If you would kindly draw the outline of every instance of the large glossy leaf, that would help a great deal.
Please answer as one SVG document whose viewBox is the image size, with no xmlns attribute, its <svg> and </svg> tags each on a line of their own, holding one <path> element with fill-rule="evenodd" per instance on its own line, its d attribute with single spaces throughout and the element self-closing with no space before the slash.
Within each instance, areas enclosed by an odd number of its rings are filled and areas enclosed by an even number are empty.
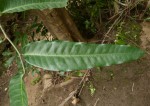
<svg viewBox="0 0 150 106">
<path fill-rule="evenodd" d="M 67 0 L 0 0 L 0 14 L 4 13 L 8 13 L 19 12 L 31 9 L 41 9 L 52 8 L 56 8 L 65 7 L 67 4 Z"/>
<path fill-rule="evenodd" d="M 58 71 L 59 70 L 66 71 L 77 70 L 88 69 L 93 67 L 102 66 L 109 66 L 113 64 L 118 64 L 129 61 L 138 59 L 139 58 L 142 56 L 143 56 L 144 52 L 138 48 L 125 45 L 121 45 L 99 44 L 94 44 L 78 43 L 63 41 L 37 41 L 39 42 L 34 42 L 24 47 L 23 55 L 26 61 L 32 65 L 48 70 L 54 70 Z"/>
<path fill-rule="evenodd" d="M 25 87 L 24 82 L 22 78 L 23 78 L 23 74 L 20 72 L 13 77 L 12 78 L 10 82 L 9 89 L 10 102 L 10 106 L 28 106 L 27 95 L 25 89 Z"/>
</svg>

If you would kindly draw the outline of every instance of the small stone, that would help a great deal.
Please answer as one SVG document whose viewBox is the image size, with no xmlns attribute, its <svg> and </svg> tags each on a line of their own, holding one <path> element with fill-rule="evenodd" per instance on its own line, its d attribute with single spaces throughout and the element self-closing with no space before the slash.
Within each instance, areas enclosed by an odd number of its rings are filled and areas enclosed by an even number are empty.
<svg viewBox="0 0 150 106">
<path fill-rule="evenodd" d="M 7 91 L 8 89 L 9 88 L 5 88 L 4 91 Z"/>
<path fill-rule="evenodd" d="M 71 103 L 74 105 L 75 105 L 80 101 L 79 98 L 73 97 L 73 99 Z"/>
<path fill-rule="evenodd" d="M 117 90 L 116 86 L 115 88 L 114 86 L 114 90 Z"/>
</svg>

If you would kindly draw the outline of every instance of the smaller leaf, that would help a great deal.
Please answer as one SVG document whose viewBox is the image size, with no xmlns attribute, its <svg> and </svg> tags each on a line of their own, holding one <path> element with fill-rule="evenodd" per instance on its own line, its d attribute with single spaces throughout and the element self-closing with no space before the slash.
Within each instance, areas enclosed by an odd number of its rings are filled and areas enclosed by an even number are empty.
<svg viewBox="0 0 150 106">
<path fill-rule="evenodd" d="M 84 76 L 84 73 L 80 71 L 75 71 L 73 74 L 73 76 L 82 77 Z"/>
<path fill-rule="evenodd" d="M 34 74 L 39 74 L 40 72 L 41 71 L 37 69 L 33 69 L 32 72 L 32 76 L 36 75 Z"/>
<path fill-rule="evenodd" d="M 41 79 L 41 76 L 38 76 L 34 78 L 31 82 L 32 85 L 34 85 L 38 83 Z"/>
<path fill-rule="evenodd" d="M 144 20 L 146 21 L 150 21 L 150 17 L 149 17 Z"/>
<path fill-rule="evenodd" d="M 92 83 L 91 83 L 89 87 L 91 95 L 92 96 L 93 96 L 96 90 Z"/>
<path fill-rule="evenodd" d="M 21 71 L 20 71 L 13 77 L 12 78 L 9 85 L 9 90 L 10 102 L 10 106 L 28 106 L 27 96 L 25 88 L 25 85 L 23 79 L 23 75 Z"/>
<path fill-rule="evenodd" d="M 21 44 L 23 48 L 27 43 L 28 45 L 28 37 L 25 33 L 21 38 Z"/>
<path fill-rule="evenodd" d="M 16 56 L 13 56 L 11 57 L 6 61 L 4 65 L 6 66 L 4 67 L 9 67 L 12 63 L 14 60 Z"/>
<path fill-rule="evenodd" d="M 12 52 L 8 51 L 6 51 L 1 54 L 4 56 L 11 56 L 12 54 Z"/>
</svg>

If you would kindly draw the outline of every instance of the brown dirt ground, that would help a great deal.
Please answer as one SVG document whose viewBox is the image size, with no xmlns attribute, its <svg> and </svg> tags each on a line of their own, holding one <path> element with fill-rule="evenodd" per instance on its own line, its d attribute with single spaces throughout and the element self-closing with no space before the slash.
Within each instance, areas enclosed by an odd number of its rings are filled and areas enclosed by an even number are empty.
<svg viewBox="0 0 150 106">
<path fill-rule="evenodd" d="M 146 56 L 140 59 L 140 60 L 129 63 L 107 67 L 104 68 L 100 71 L 93 71 L 92 73 L 93 78 L 90 80 L 96 89 L 96 91 L 93 96 L 91 96 L 88 84 L 85 85 L 82 92 L 80 98 L 80 102 L 76 105 L 79 106 L 150 106 L 150 56 L 148 55 L 144 55 Z M 37 84 L 33 86 L 31 83 L 31 79 L 34 77 L 30 75 L 25 78 L 25 81 L 27 89 L 29 102 L 29 106 L 58 106 L 77 86 L 80 80 L 81 79 L 73 79 L 69 82 L 65 82 L 61 85 L 56 86 L 58 87 L 52 87 L 50 81 L 45 82 L 46 80 L 42 78 L 42 80 Z M 11 75 L 10 71 L 6 71 L 8 72 L 1 77 L 0 78 L 0 106 L 9 106 L 8 86 Z M 141 38 L 142 42 L 141 47 L 145 49 L 146 49 L 148 53 L 150 50 L 150 23 L 144 22 L 141 25 L 143 26 L 143 30 Z M 64 106 L 73 106 L 70 101 Z"/>
</svg>

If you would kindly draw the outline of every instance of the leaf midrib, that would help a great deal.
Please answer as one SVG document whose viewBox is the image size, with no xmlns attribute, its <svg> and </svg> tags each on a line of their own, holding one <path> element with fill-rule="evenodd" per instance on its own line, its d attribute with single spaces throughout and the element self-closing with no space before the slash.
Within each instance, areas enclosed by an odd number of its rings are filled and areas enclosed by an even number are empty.
<svg viewBox="0 0 150 106">
<path fill-rule="evenodd" d="M 52 3 L 54 4 L 57 3 L 63 3 L 61 2 L 45 2 L 43 3 L 35 3 L 23 5 L 19 6 L 9 9 L 5 8 L 7 9 L 1 13 L 6 13 L 10 11 L 16 10 L 16 9 L 29 6 L 36 5 L 40 5 L 40 4 L 44 5 L 46 3 L 46 4 L 49 3 L 53 4 Z"/>
<path fill-rule="evenodd" d="M 83 55 L 85 54 L 81 55 L 76 54 L 75 56 L 75 54 L 71 55 L 73 54 L 67 55 L 56 55 L 58 54 L 54 55 L 47 55 L 33 54 L 22 54 L 25 56 L 33 56 L 46 57 L 87 57 L 94 56 L 107 55 L 111 55 L 115 54 L 115 55 L 128 54 L 126 55 L 135 54 L 133 53 L 107 53 L 103 54 L 95 54 Z"/>
<path fill-rule="evenodd" d="M 21 97 L 22 105 L 23 106 L 24 105 L 23 92 L 22 93 L 23 89 L 23 81 L 22 77 L 24 76 L 21 76 L 21 95 L 22 99 Z"/>
</svg>

